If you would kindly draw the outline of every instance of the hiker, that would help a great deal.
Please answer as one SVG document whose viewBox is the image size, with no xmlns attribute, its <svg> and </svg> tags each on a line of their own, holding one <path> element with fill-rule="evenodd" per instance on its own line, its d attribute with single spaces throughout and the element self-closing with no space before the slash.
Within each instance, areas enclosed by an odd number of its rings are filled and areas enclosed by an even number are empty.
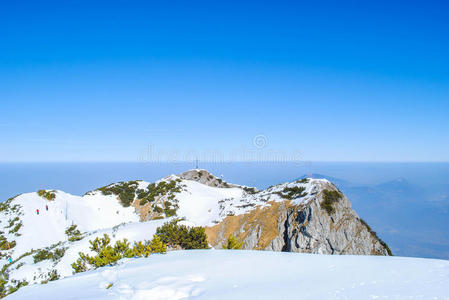
<svg viewBox="0 0 449 300">
<path fill-rule="evenodd" d="M 46 205 L 46 209 L 48 212 L 48 205 Z"/>
<path fill-rule="evenodd" d="M 36 209 L 36 212 L 38 216 L 39 214 L 39 209 Z"/>
<path fill-rule="evenodd" d="M 12 263 L 12 259 L 10 255 L 8 258 L 9 263 Z"/>
</svg>

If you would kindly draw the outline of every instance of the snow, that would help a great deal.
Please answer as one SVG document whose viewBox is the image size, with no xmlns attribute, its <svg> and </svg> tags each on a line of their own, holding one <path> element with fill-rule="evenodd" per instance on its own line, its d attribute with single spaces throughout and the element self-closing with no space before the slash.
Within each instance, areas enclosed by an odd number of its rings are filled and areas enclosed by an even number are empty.
<svg viewBox="0 0 449 300">
<path fill-rule="evenodd" d="M 58 244 L 57 249 L 67 248 L 61 260 L 55 262 L 48 260 L 34 264 L 33 258 L 34 254 L 24 257 L 8 267 L 10 280 L 25 280 L 30 283 L 39 283 L 46 278 L 49 271 L 56 270 L 61 278 L 73 275 L 71 265 L 79 256 L 79 252 L 90 253 L 89 241 L 106 234 L 110 236 L 112 244 L 119 239 L 127 238 L 130 242 L 150 240 L 158 227 L 170 219 L 145 222 L 139 222 L 140 218 L 134 207 L 123 207 L 115 195 L 104 195 L 99 191 L 92 191 L 83 196 L 70 195 L 61 191 L 53 191 L 56 196 L 54 200 L 49 201 L 35 193 L 22 194 L 11 201 L 10 206 L 19 205 L 18 211 L 6 210 L 0 213 L 0 229 L 8 241 L 16 241 L 16 246 L 8 251 L 3 251 L 14 260 L 33 249 L 41 249 Z M 247 192 L 240 186 L 225 188 L 212 187 L 192 180 L 181 180 L 177 175 L 171 175 L 157 182 L 165 181 L 180 180 L 181 192 L 175 194 L 175 200 L 179 206 L 177 217 L 184 218 L 183 224 L 190 226 L 213 226 L 227 216 L 243 214 L 251 210 L 256 206 L 267 206 L 272 201 L 285 201 L 277 193 L 282 191 L 286 187 L 301 186 L 305 188 L 307 196 L 291 200 L 296 203 L 305 202 L 320 184 L 320 180 L 311 180 L 307 183 L 287 183 L 278 185 L 270 189 L 252 194 Z M 83 234 L 83 239 L 76 242 L 69 242 L 65 230 L 74 223 Z M 9 233 L 8 222 L 18 216 L 22 225 L 18 233 Z M 144 181 L 137 181 L 139 189 L 145 189 L 149 183 Z M 4 258 L 0 263 L 0 268 L 8 262 Z M 40 215 L 36 215 L 36 208 L 40 211 Z M 47 212 L 46 205 L 50 208 Z"/>
<path fill-rule="evenodd" d="M 90 245 L 89 241 L 107 234 L 111 240 L 112 245 L 118 240 L 122 240 L 126 238 L 130 243 L 147 240 L 151 240 L 156 231 L 157 227 L 162 225 L 170 219 L 147 222 L 139 222 L 124 224 L 111 228 L 95 231 L 91 233 L 82 240 L 74 242 L 65 242 L 59 247 L 68 247 L 61 260 L 54 265 L 49 259 L 33 265 L 33 258 L 30 256 L 16 263 L 25 262 L 25 265 L 18 269 L 14 269 L 15 265 L 11 265 L 10 279 L 22 280 L 24 279 L 31 283 L 35 281 L 35 276 L 39 279 L 35 282 L 41 282 L 44 278 L 38 277 L 42 274 L 46 275 L 51 270 L 55 269 L 61 277 L 71 276 L 73 272 L 71 264 L 79 258 L 79 252 L 94 255 L 94 253 L 89 249 Z"/>
<path fill-rule="evenodd" d="M 29 193 L 20 195 L 13 200 L 12 204 L 21 206 L 19 215 L 22 226 L 19 232 L 21 236 L 16 236 L 12 234 L 8 234 L 9 229 L 5 229 L 9 219 L 13 219 L 13 216 L 3 214 L 1 226 L 7 240 L 15 240 L 17 244 L 11 251 L 13 260 L 29 250 L 43 248 L 67 239 L 65 231 L 71 224 L 76 224 L 81 232 L 89 231 L 107 228 L 111 228 L 122 223 L 139 221 L 139 217 L 135 212 L 133 207 L 124 208 L 114 196 L 105 196 L 98 193 L 92 195 L 76 196 L 59 191 L 55 191 L 56 197 L 53 201 L 49 201 L 35 193 Z M 35 211 L 39 209 L 39 216 Z M 49 211 L 46 210 L 46 205 L 48 205 Z"/>
<path fill-rule="evenodd" d="M 117 267 L 98 270 L 73 277 L 71 264 L 79 258 L 79 252 L 92 254 L 89 241 L 107 234 L 111 239 L 112 244 L 125 238 L 131 243 L 151 239 L 157 228 L 170 220 L 169 218 L 144 222 L 140 222 L 140 218 L 134 207 L 123 207 L 115 195 L 104 195 L 99 191 L 92 191 L 83 196 L 75 196 L 59 191 L 53 191 L 57 197 L 51 202 L 35 193 L 22 194 L 11 201 L 10 209 L 0 212 L 0 230 L 8 241 L 16 241 L 17 245 L 10 250 L 3 250 L 2 255 L 11 255 L 13 261 L 29 251 L 51 246 L 67 250 L 59 261 L 45 260 L 34 264 L 33 254 L 23 257 L 8 267 L 9 282 L 26 280 L 30 285 L 47 280 L 49 272 L 55 270 L 69 288 L 73 286 L 75 292 L 77 285 L 70 280 L 85 280 L 86 289 L 75 293 L 73 299 L 91 298 L 113 296 L 125 299 L 183 299 L 197 295 L 200 298 L 219 299 L 222 292 L 227 293 L 212 285 L 227 282 L 226 276 L 231 276 L 232 260 L 241 261 L 242 268 L 249 268 L 246 273 L 238 265 L 234 266 L 239 273 L 258 278 L 259 282 L 266 282 L 258 273 L 265 263 L 267 270 L 276 269 L 275 260 L 283 261 L 286 254 L 254 254 L 256 262 L 247 255 L 252 252 L 241 252 L 237 255 L 231 251 L 224 253 L 220 251 L 201 251 L 170 253 L 166 255 L 155 255 L 148 259 L 128 261 Z M 278 195 L 287 187 L 301 186 L 305 188 L 305 195 L 291 200 L 295 204 L 304 203 L 320 190 L 327 180 L 311 179 L 307 182 L 296 182 L 280 184 L 269 189 L 253 193 L 247 192 L 241 185 L 224 188 L 213 187 L 191 180 L 185 180 L 173 174 L 157 182 L 177 180 L 181 187 L 181 192 L 175 194 L 173 200 L 179 206 L 177 217 L 184 218 L 183 224 L 190 226 L 213 226 L 227 216 L 244 214 L 258 206 L 265 207 L 276 201 L 286 201 Z M 81 241 L 69 242 L 65 230 L 73 224 L 84 234 Z M 300 269 L 287 271 L 301 278 L 303 273 L 298 273 L 304 265 L 304 257 L 315 257 L 314 256 L 287 256 Z M 17 233 L 10 233 L 9 222 L 18 216 L 23 225 Z M 146 189 L 149 183 L 144 181 L 137 181 L 139 189 Z M 176 261 L 182 267 L 179 274 L 170 270 L 178 270 L 171 261 Z M 290 276 L 278 275 L 295 289 L 295 283 L 288 283 Z M 250 281 L 245 284 L 254 292 L 253 287 L 257 282 Z M 196 268 L 198 263 L 200 273 L 188 273 Z M 0 264 L 2 268 L 8 261 L 2 258 Z M 42 288 L 52 287 L 56 284 L 51 282 Z M 272 281 L 277 279 L 268 273 L 262 276 L 270 276 Z M 106 289 L 109 283 L 114 283 L 112 288 Z M 170 266 L 166 273 L 164 263 Z M 227 260 L 230 266 L 222 266 Z M 36 215 L 36 209 L 40 209 L 40 214 Z M 138 279 L 139 275 L 149 279 Z M 241 284 L 238 290 L 244 291 Z M 44 209 L 47 204 L 50 210 Z M 204 257 L 204 261 L 196 256 Z M 246 282 L 243 276 L 241 282 Z M 264 263 L 265 255 L 268 260 Z M 291 267 L 285 266 L 286 271 Z M 18 209 L 11 208 L 18 205 Z"/>
<path fill-rule="evenodd" d="M 20 236 L 8 234 L 9 229 L 5 228 L 9 220 L 15 216 L 0 214 L 1 221 L 0 230 L 5 232 L 5 237 L 10 241 L 15 240 L 17 244 L 11 252 L 13 260 L 31 249 L 40 249 L 68 239 L 64 231 L 74 223 L 81 232 L 91 232 L 97 230 L 111 228 L 119 224 L 139 221 L 139 216 L 136 212 L 134 207 L 123 207 L 114 195 L 105 196 L 100 191 L 93 191 L 81 197 L 55 190 L 56 198 L 50 202 L 34 193 L 22 194 L 14 199 L 12 203 L 21 205 L 19 218 L 22 222 L 22 227 L 19 232 Z M 182 180 L 183 190 L 175 195 L 179 206 L 177 216 L 185 219 L 193 225 L 202 226 L 213 226 L 230 214 L 235 215 L 243 214 L 257 206 L 271 205 L 267 201 L 284 201 L 281 197 L 275 194 L 284 188 L 296 185 L 305 187 L 308 194 L 316 185 L 316 181 L 305 184 L 289 183 L 279 185 L 270 190 L 266 190 L 253 195 L 246 193 L 241 187 L 225 188 L 211 187 L 192 180 Z M 150 183 L 138 180 L 138 187 L 144 189 Z M 294 199 L 295 204 L 307 200 L 308 196 L 298 199 Z M 174 180 L 180 178 L 172 175 L 162 180 Z M 36 208 L 40 211 L 40 215 L 36 215 Z M 44 209 L 47 204 L 50 210 Z"/>
<path fill-rule="evenodd" d="M 251 210 L 256 206 L 264 207 L 270 205 L 270 201 L 279 202 L 286 200 L 277 194 L 287 187 L 291 188 L 295 186 L 304 187 L 306 196 L 294 199 L 291 202 L 298 205 L 311 199 L 313 194 L 317 192 L 319 187 L 329 181 L 323 179 L 311 179 L 306 183 L 293 182 L 289 183 L 279 184 L 268 190 L 261 191 L 254 194 L 250 194 L 244 191 L 243 187 L 221 188 L 208 186 L 195 181 L 187 180 L 182 180 L 183 189 L 181 193 L 175 194 L 178 201 L 179 208 L 177 212 L 178 216 L 184 218 L 188 221 L 197 226 L 212 226 L 221 221 L 228 215 L 238 215 L 243 214 Z M 172 175 L 165 180 L 175 180 L 180 178 Z"/>
<path fill-rule="evenodd" d="M 213 221 L 220 220 L 219 211 L 219 206 L 218 204 L 220 200 L 234 198 L 241 199 L 243 194 L 243 190 L 239 188 L 222 188 L 212 187 L 193 181 L 187 180 L 183 180 L 182 183 L 185 187 L 181 193 L 177 194 L 176 198 L 178 201 L 179 208 L 177 212 L 178 216 L 183 217 L 199 226 L 204 226 L 213 225 Z"/>
<path fill-rule="evenodd" d="M 333 256 L 262 251 L 216 250 L 195 250 L 191 251 L 175 251 L 164 254 L 155 254 L 148 258 L 128 259 L 113 267 L 107 267 L 69 277 L 43 285 L 34 285 L 25 287 L 7 297 L 8 300 L 21 299 L 153 299 L 177 300 L 184 299 L 449 299 L 449 261 L 439 260 L 396 257 L 364 256 Z"/>
</svg>

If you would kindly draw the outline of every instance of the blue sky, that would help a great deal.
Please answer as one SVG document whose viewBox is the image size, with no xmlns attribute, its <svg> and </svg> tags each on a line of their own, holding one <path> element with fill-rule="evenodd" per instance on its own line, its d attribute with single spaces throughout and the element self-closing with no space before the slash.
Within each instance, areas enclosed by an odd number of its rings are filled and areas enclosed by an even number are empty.
<svg viewBox="0 0 449 300">
<path fill-rule="evenodd" d="M 299 1 L 173 1 L 169 5 L 156 1 L 1 1 L 0 6 L 0 100 L 2 116 L 0 120 L 0 161 L 135 161 L 148 145 L 167 151 L 218 151 L 229 154 L 238 149 L 252 149 L 253 136 L 264 135 L 268 142 L 263 151 L 297 151 L 303 160 L 318 161 L 449 161 L 449 5 L 443 1 L 327 1 L 313 4 Z"/>
</svg>

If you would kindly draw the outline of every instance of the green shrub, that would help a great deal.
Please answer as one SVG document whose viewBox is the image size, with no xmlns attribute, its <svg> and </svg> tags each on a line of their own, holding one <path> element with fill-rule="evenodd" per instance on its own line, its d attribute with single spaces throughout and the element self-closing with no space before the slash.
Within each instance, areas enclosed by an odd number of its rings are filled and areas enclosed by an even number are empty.
<svg viewBox="0 0 449 300">
<path fill-rule="evenodd" d="M 301 179 L 296 181 L 297 183 L 301 183 L 304 184 L 309 182 L 309 179 L 307 178 L 303 178 Z"/>
<path fill-rule="evenodd" d="M 166 195 L 168 194 L 174 198 L 174 193 L 181 192 L 181 187 L 177 184 L 181 181 L 177 180 L 172 180 L 168 182 L 164 181 L 159 182 L 157 185 L 154 183 L 149 184 L 146 189 L 138 189 L 138 182 L 136 181 L 122 182 L 97 189 L 105 195 L 117 195 L 123 206 L 126 207 L 130 206 L 136 197 L 136 195 L 140 205 L 144 205 L 150 202 L 153 202 L 157 196 Z"/>
<path fill-rule="evenodd" d="M 20 207 L 21 206 L 17 204 L 12 207 L 10 207 L 10 205 L 13 200 L 20 195 L 21 194 L 14 196 L 5 201 L 1 203 L 0 204 L 0 212 L 11 209 L 13 211 L 17 211 Z"/>
<path fill-rule="evenodd" d="M 175 216 L 179 207 L 177 204 L 174 204 L 169 201 L 165 201 L 164 204 L 164 212 L 167 218 L 168 217 Z"/>
<path fill-rule="evenodd" d="M 387 244 L 388 243 L 386 243 L 381 239 L 379 237 L 379 242 L 380 242 L 382 246 L 384 246 L 389 256 L 394 256 L 391 250 Z"/>
<path fill-rule="evenodd" d="M 53 261 L 57 261 L 61 259 L 64 255 L 67 248 L 58 248 L 54 250 L 53 253 L 52 259 Z"/>
<path fill-rule="evenodd" d="M 5 285 L 6 285 L 8 281 L 3 277 L 5 276 L 0 276 L 0 298 L 2 298 L 6 296 L 7 294 Z"/>
<path fill-rule="evenodd" d="M 21 267 L 25 265 L 25 262 L 22 262 L 18 264 L 17 265 L 16 269 L 20 269 Z"/>
<path fill-rule="evenodd" d="M 163 211 L 164 210 L 160 207 L 156 205 L 155 205 L 152 207 L 154 212 L 158 213 L 162 213 Z"/>
<path fill-rule="evenodd" d="M 133 251 L 133 256 L 144 257 L 148 257 L 150 254 L 155 253 L 165 253 L 166 251 L 166 246 L 159 237 L 160 236 L 154 235 L 152 240 L 149 242 L 143 243 L 140 241 L 134 244 Z"/>
<path fill-rule="evenodd" d="M 172 180 L 168 182 L 164 181 L 159 182 L 158 184 L 152 183 L 148 185 L 146 190 L 138 190 L 137 196 L 140 201 L 140 205 L 144 205 L 147 203 L 155 201 L 155 198 L 159 196 L 169 195 L 169 198 L 174 199 L 175 193 L 181 192 L 181 186 L 177 184 L 181 181 L 177 180 Z"/>
<path fill-rule="evenodd" d="M 8 290 L 8 294 L 11 294 L 15 292 L 20 288 L 28 285 L 28 282 L 24 280 L 22 281 L 13 280 L 10 282 L 14 285 L 9 286 Z"/>
<path fill-rule="evenodd" d="M 228 237 L 226 245 L 223 245 L 222 248 L 225 249 L 241 249 L 243 242 L 242 241 L 238 241 L 236 237 L 232 234 Z"/>
<path fill-rule="evenodd" d="M 64 255 L 66 250 L 66 248 L 57 248 L 53 251 L 50 251 L 49 248 L 39 249 L 35 255 L 33 257 L 34 264 L 44 260 L 48 260 L 50 259 L 53 261 L 57 261 L 61 259 Z"/>
<path fill-rule="evenodd" d="M 55 199 L 56 195 L 54 192 L 55 191 L 38 190 L 37 194 L 41 197 L 42 197 L 50 201 Z"/>
<path fill-rule="evenodd" d="M 47 279 L 41 282 L 41 284 L 45 284 L 49 282 L 50 281 L 54 281 L 59 279 L 60 277 L 58 273 L 57 274 L 57 270 L 53 270 L 47 273 Z"/>
<path fill-rule="evenodd" d="M 16 204 L 12 206 L 11 209 L 12 212 L 18 212 L 21 207 L 19 204 Z"/>
<path fill-rule="evenodd" d="M 77 225 L 71 225 L 65 232 L 68 237 L 69 237 L 68 240 L 72 242 L 81 240 L 83 238 L 81 232 L 77 229 Z"/>
<path fill-rule="evenodd" d="M 103 195 L 116 195 L 121 203 L 124 207 L 129 207 L 132 203 L 134 201 L 136 189 L 137 189 L 138 185 L 137 181 L 131 181 L 127 182 L 122 182 L 100 188 L 97 190 L 101 191 Z"/>
<path fill-rule="evenodd" d="M 14 241 L 9 242 L 3 235 L 0 235 L 0 249 L 3 250 L 8 250 L 14 248 L 16 246 L 16 242 Z"/>
<path fill-rule="evenodd" d="M 12 233 L 17 233 L 19 231 L 23 224 L 21 223 L 23 222 L 20 222 L 16 224 L 14 228 L 9 231 L 9 233 L 14 234 Z"/>
<path fill-rule="evenodd" d="M 0 204 L 0 212 L 2 212 L 9 209 L 9 204 L 5 202 L 1 203 Z"/>
<path fill-rule="evenodd" d="M 42 250 L 38 250 L 38 251 L 33 257 L 34 263 L 37 263 L 44 260 L 51 259 L 52 255 L 51 256 L 51 252 L 45 249 L 40 249 Z"/>
<path fill-rule="evenodd" d="M 10 219 L 9 222 L 8 226 L 4 227 L 7 228 L 12 228 L 10 227 L 14 226 L 15 222 L 19 221 L 19 217 L 18 216 L 13 219 Z"/>
<path fill-rule="evenodd" d="M 293 186 L 295 187 L 286 187 L 280 192 L 280 196 L 290 200 L 293 199 L 303 197 L 307 195 L 308 194 L 304 193 L 305 189 L 304 187 Z"/>
<path fill-rule="evenodd" d="M 162 226 L 157 228 L 156 233 L 161 239 L 163 243 L 167 244 L 170 248 L 175 248 L 179 247 L 183 249 L 207 249 L 208 247 L 207 238 L 204 227 L 188 227 L 184 225 L 180 225 L 177 223 L 181 220 L 175 220 L 166 223 Z"/>
<path fill-rule="evenodd" d="M 323 200 L 320 204 L 321 207 L 327 211 L 328 215 L 334 214 L 335 210 L 333 204 L 337 202 L 341 199 L 342 195 L 339 191 L 337 191 L 325 189 L 324 191 L 323 189 Z"/>
<path fill-rule="evenodd" d="M 108 265 L 114 265 L 119 260 L 125 257 L 146 257 L 153 253 L 166 253 L 166 248 L 158 236 L 154 236 L 151 241 L 142 243 L 142 242 L 135 243 L 132 249 L 127 239 L 116 242 L 114 246 L 110 246 L 110 239 L 108 235 L 104 234 L 102 238 L 96 238 L 92 241 L 90 241 L 90 249 L 97 254 L 94 256 L 90 256 L 83 253 L 79 253 L 79 258 L 71 265 L 75 273 L 83 272 L 92 268 L 94 269 Z"/>
</svg>

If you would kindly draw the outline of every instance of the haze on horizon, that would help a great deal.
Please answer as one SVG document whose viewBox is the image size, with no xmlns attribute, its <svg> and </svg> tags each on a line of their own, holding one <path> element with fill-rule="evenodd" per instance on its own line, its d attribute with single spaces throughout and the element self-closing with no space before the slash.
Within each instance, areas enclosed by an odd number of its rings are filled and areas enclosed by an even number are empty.
<svg viewBox="0 0 449 300">
<path fill-rule="evenodd" d="M 0 96 L 2 117 L 0 121 L 0 162 L 97 161 L 135 161 L 141 151 L 149 145 L 170 151 L 219 151 L 226 153 L 253 145 L 254 136 L 262 135 L 268 138 L 265 150 L 298 151 L 304 161 L 444 161 L 449 161 L 449 22 L 449 4 L 444 1 L 377 1 L 373 3 L 354 3 L 350 1 L 326 1 L 314 4 L 283 1 L 262 4 L 256 1 L 198 2 L 174 2 L 169 5 L 151 1 L 78 1 L 74 2 L 46 1 L 9 1 L 0 3 Z"/>
</svg>

